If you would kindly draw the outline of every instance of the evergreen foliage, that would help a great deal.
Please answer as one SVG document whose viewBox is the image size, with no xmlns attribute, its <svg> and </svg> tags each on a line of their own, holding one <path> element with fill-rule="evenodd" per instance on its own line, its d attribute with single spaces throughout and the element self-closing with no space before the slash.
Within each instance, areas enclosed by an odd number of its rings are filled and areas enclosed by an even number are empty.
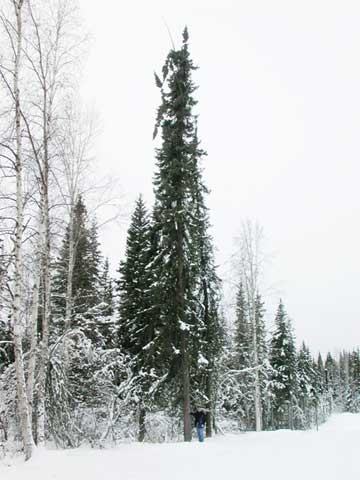
<svg viewBox="0 0 360 480">
<path fill-rule="evenodd" d="M 249 356 L 250 354 L 250 325 L 248 317 L 248 312 L 246 300 L 242 283 L 240 283 L 238 289 L 236 297 L 236 307 L 235 330 L 234 340 L 235 356 L 237 363 L 240 368 L 247 368 L 250 364 Z"/>
<path fill-rule="evenodd" d="M 316 365 L 312 358 L 309 350 L 304 341 L 298 354 L 297 365 L 298 388 L 297 401 L 300 408 L 301 414 L 298 419 L 298 425 L 302 428 L 310 428 L 312 423 L 312 419 L 310 415 L 312 410 L 312 407 L 316 405 L 318 399 L 315 388 L 316 388 Z"/>
<path fill-rule="evenodd" d="M 214 268 L 211 239 L 208 233 L 208 216 L 203 197 L 207 191 L 201 179 L 200 161 L 206 153 L 200 148 L 197 136 L 196 118 L 193 111 L 197 103 L 193 96 L 196 89 L 191 77 L 196 68 L 191 60 L 188 48 L 188 33 L 186 28 L 183 34 L 183 45 L 179 50 L 170 50 L 162 71 L 162 81 L 156 75 L 156 84 L 161 90 L 162 102 L 158 110 L 154 134 L 161 128 L 162 145 L 157 151 L 157 169 L 154 180 L 155 202 L 153 217 L 154 221 L 154 237 L 156 241 L 156 254 L 153 265 L 158 281 L 154 293 L 159 302 L 159 311 L 161 326 L 162 350 L 162 360 L 169 370 L 168 380 L 173 386 L 175 403 L 182 401 L 185 440 L 190 440 L 191 432 L 189 423 L 190 405 L 190 398 L 193 387 L 194 373 L 198 379 L 199 362 L 209 366 L 208 375 L 212 369 L 212 358 L 219 345 L 212 340 L 214 331 L 219 331 L 220 324 L 217 310 L 219 282 Z"/>
<path fill-rule="evenodd" d="M 145 435 L 144 426 L 146 410 L 151 409 L 152 398 L 158 394 L 155 386 L 159 383 L 163 371 L 161 363 L 158 361 L 159 355 L 160 332 L 157 317 L 154 313 L 152 302 L 152 287 L 155 281 L 153 269 L 151 267 L 151 225 L 144 201 L 140 195 L 135 207 L 127 234 L 125 260 L 120 263 L 119 271 L 120 279 L 118 283 L 119 305 L 118 336 L 118 344 L 121 351 L 131 356 L 135 373 L 141 376 L 139 400 L 138 404 L 139 412 L 139 437 L 142 441 Z"/>
<path fill-rule="evenodd" d="M 249 310 L 242 282 L 240 281 L 236 295 L 234 340 L 233 357 L 230 367 L 236 371 L 250 368 L 252 363 L 251 359 L 252 355 L 252 330 L 249 317 Z M 235 374 L 231 380 L 232 385 L 231 394 L 233 398 L 231 402 L 233 410 L 237 417 L 243 419 L 240 423 L 243 429 L 253 429 L 253 384 L 251 372 L 242 372 L 244 373 Z"/>
<path fill-rule="evenodd" d="M 104 271 L 101 275 L 102 260 L 99 245 L 96 221 L 89 219 L 86 207 L 80 195 L 74 209 L 73 227 L 74 249 L 74 256 L 72 278 L 71 321 L 71 328 L 81 328 L 90 339 L 97 343 L 106 343 L 99 330 L 98 317 L 111 314 L 111 297 L 110 289 L 111 281 L 109 277 L 104 279 L 104 275 L 108 277 L 108 272 Z M 69 231 L 70 227 L 68 224 L 61 247 L 59 257 L 54 265 L 55 271 L 53 282 L 53 296 L 55 321 L 59 332 L 63 332 L 65 315 L 69 262 Z M 103 303 L 105 295 L 108 299 Z"/>
<path fill-rule="evenodd" d="M 0 319 L 0 375 L 6 367 L 14 362 L 14 350 L 12 340 L 12 332 L 10 323 L 4 320 Z"/>
<path fill-rule="evenodd" d="M 348 357 L 349 359 L 349 365 L 348 370 L 349 378 L 347 394 L 346 399 L 346 411 L 354 413 L 360 412 L 360 353 L 359 349 L 358 349 L 351 352 Z"/>
<path fill-rule="evenodd" d="M 141 195 L 137 200 L 127 233 L 125 254 L 119 265 L 115 296 L 109 262 L 101 253 L 96 220 L 90 218 L 83 197 L 78 197 L 56 259 L 52 265 L 51 334 L 49 351 L 42 357 L 42 322 L 38 321 L 38 346 L 29 338 L 31 308 L 25 276 L 22 280 L 23 297 L 20 302 L 21 324 L 25 334 L 18 343 L 23 351 L 25 381 L 35 377 L 34 397 L 26 407 L 33 406 L 33 428 L 36 439 L 37 409 L 39 402 L 39 371 L 46 371 L 46 419 L 47 437 L 62 447 L 76 447 L 86 442 L 98 447 L 122 439 L 159 441 L 180 436 L 181 422 L 186 442 L 191 439 L 190 411 L 197 406 L 207 407 L 207 436 L 214 430 L 253 430 L 287 428 L 308 429 L 324 421 L 332 411 L 360 412 L 360 349 L 334 356 L 328 353 L 324 362 L 320 354 L 315 362 L 305 342 L 297 351 L 291 322 L 281 300 L 276 313 L 274 330 L 270 337 L 265 320 L 265 305 L 259 290 L 260 259 L 258 244 L 260 229 L 253 231 L 250 221 L 245 227 L 246 238 L 240 249 L 242 257 L 233 323 L 222 313 L 221 282 L 217 274 L 209 214 L 206 204 L 207 189 L 202 177 L 202 161 L 206 155 L 198 139 L 195 92 L 197 88 L 192 78 L 196 69 L 189 52 L 189 34 L 185 28 L 181 47 L 169 52 L 160 76 L 155 73 L 155 83 L 162 93 L 153 134 L 161 137 L 156 153 L 156 171 L 154 177 L 155 203 L 150 215 Z M 0 442 L 19 438 L 19 403 L 16 388 L 12 321 L 0 298 Z M 11 297 L 11 270 L 3 259 L 3 242 L 0 238 L 0 293 Z M 46 276 L 41 274 L 38 319 L 44 315 Z M 46 368 L 41 370 L 38 361 L 46 357 Z M 29 262 L 20 267 L 30 271 L 33 265 Z M 12 253 L 6 256 L 12 261 Z"/>
<path fill-rule="evenodd" d="M 275 320 L 275 328 L 271 339 L 270 348 L 270 362 L 272 369 L 271 385 L 273 425 L 277 428 L 294 428 L 294 410 L 296 402 L 297 384 L 297 368 L 295 343 L 290 320 L 287 315 L 282 301 L 280 301 Z"/>
</svg>

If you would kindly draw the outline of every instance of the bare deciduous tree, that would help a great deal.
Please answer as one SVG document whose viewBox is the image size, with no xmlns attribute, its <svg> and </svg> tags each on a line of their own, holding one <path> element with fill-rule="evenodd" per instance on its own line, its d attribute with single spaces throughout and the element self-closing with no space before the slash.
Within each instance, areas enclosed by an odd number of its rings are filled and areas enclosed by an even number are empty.
<svg viewBox="0 0 360 480">
<path fill-rule="evenodd" d="M 23 178 L 23 152 L 22 119 L 22 98 L 20 94 L 20 78 L 23 56 L 23 14 L 24 0 L 11 0 L 14 11 L 14 22 L 10 21 L 8 17 L 1 16 L 2 24 L 7 34 L 13 57 L 13 69 L 9 72 L 13 79 L 13 87 L 4 72 L 4 65 L 0 70 L 1 78 L 7 87 L 13 102 L 15 133 L 15 147 L 7 145 L 8 149 L 14 156 L 13 164 L 16 178 L 16 214 L 14 248 L 12 307 L 13 330 L 15 358 L 16 381 L 22 438 L 26 460 L 31 457 L 34 445 L 30 420 L 26 387 L 22 342 L 24 329 L 24 324 L 22 316 L 22 304 L 21 300 L 23 279 L 23 251 L 24 213 Z"/>
<path fill-rule="evenodd" d="M 237 241 L 238 250 L 234 259 L 244 289 L 249 310 L 252 338 L 252 361 L 254 369 L 254 397 L 255 417 L 256 431 L 262 431 L 262 420 L 261 391 L 259 369 L 259 340 L 257 337 L 257 297 L 259 293 L 261 276 L 263 265 L 263 259 L 261 245 L 263 238 L 263 231 L 259 224 L 247 220 L 242 223 L 240 235 Z"/>
</svg>

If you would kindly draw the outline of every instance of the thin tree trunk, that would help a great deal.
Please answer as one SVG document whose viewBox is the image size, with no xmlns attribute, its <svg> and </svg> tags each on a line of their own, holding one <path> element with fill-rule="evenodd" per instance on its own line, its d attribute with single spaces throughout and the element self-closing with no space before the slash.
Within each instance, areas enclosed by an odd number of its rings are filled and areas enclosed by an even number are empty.
<svg viewBox="0 0 360 480">
<path fill-rule="evenodd" d="M 41 254 L 44 237 L 44 231 L 42 227 L 42 223 L 40 220 L 37 253 L 34 264 L 35 266 L 35 281 L 33 286 L 31 310 L 29 329 L 30 344 L 28 368 L 27 383 L 27 393 L 29 409 L 30 424 L 33 425 L 34 411 L 34 397 L 35 375 L 37 344 L 37 329 L 39 309 L 39 296 L 41 276 Z"/>
<path fill-rule="evenodd" d="M 75 206 L 71 205 L 70 213 L 69 232 L 69 258 L 68 262 L 67 283 L 66 299 L 65 312 L 65 331 L 69 330 L 71 326 L 71 320 L 73 301 L 73 273 L 75 257 L 75 250 L 74 227 L 74 207 Z"/>
<path fill-rule="evenodd" d="M 206 414 L 206 437 L 210 438 L 211 436 L 212 438 L 212 413 L 213 409 L 212 398 L 212 375 L 211 370 L 207 373 L 206 382 L 206 395 L 208 399 L 207 408 L 208 410 Z"/>
<path fill-rule="evenodd" d="M 255 391 L 255 407 L 256 427 L 256 431 L 261 431 L 262 429 L 262 418 L 261 397 L 260 384 L 259 377 L 259 373 L 256 369 L 255 374 L 255 383 L 254 387 Z"/>
<path fill-rule="evenodd" d="M 183 414 L 184 441 L 191 441 L 192 433 L 190 411 L 190 383 L 189 364 L 188 341 L 188 333 L 183 324 L 181 327 L 181 354 L 182 382 Z M 184 276 L 184 262 L 183 239 L 183 225 L 179 222 L 177 226 L 177 251 L 178 255 L 177 272 L 177 305 L 178 319 L 184 323 L 184 319 L 185 309 L 184 305 L 185 301 Z"/>
<path fill-rule="evenodd" d="M 262 431 L 262 418 L 261 397 L 260 382 L 259 371 L 257 368 L 255 371 L 254 394 L 255 417 L 256 425 L 256 431 Z M 253 338 L 254 360 L 254 365 L 257 366 L 258 364 L 258 347 L 257 343 L 256 322 L 256 305 L 253 301 L 253 310 L 252 314 L 253 326 Z"/>
<path fill-rule="evenodd" d="M 146 417 L 146 411 L 144 407 L 142 406 L 140 407 L 139 416 L 139 429 L 138 440 L 139 442 L 143 442 L 145 438 L 146 432 L 146 427 L 145 423 Z"/>
<path fill-rule="evenodd" d="M 14 81 L 15 116 L 16 132 L 16 227 L 15 250 L 14 294 L 13 309 L 14 335 L 15 366 L 18 403 L 22 438 L 26 461 L 31 457 L 34 445 L 29 414 L 23 358 L 22 340 L 21 307 L 22 261 L 22 244 L 24 212 L 23 213 L 22 157 L 21 114 L 20 101 L 19 80 L 20 64 L 22 48 L 22 12 L 23 0 L 13 1 L 16 19 L 16 32 L 17 36 L 15 60 Z"/>
<path fill-rule="evenodd" d="M 256 300 L 258 285 L 260 263 L 259 254 L 259 245 L 261 237 L 261 231 L 256 225 L 254 233 L 250 221 L 242 224 L 241 255 L 240 263 L 243 270 L 245 288 L 250 307 L 252 334 L 253 362 L 255 367 L 258 367 L 259 357 L 259 350 L 257 334 Z M 254 398 L 255 420 L 255 425 L 256 431 L 262 431 L 262 412 L 261 399 L 260 376 L 257 368 L 254 375 Z"/>
<path fill-rule="evenodd" d="M 42 333 L 39 378 L 38 424 L 38 444 L 42 446 L 45 442 L 46 402 L 46 375 L 48 359 L 49 341 L 49 329 L 51 308 L 50 297 L 51 289 L 50 266 L 50 223 L 49 200 L 49 138 L 52 110 L 51 108 L 52 100 L 48 93 L 48 87 L 43 68 L 43 59 L 41 56 L 40 61 L 40 67 L 43 79 L 43 107 L 42 112 L 43 116 L 42 123 L 42 136 L 44 152 L 43 158 L 41 191 L 42 201 L 42 217 L 44 229 L 44 238 L 42 254 L 42 267 L 44 294 L 44 300 L 42 322 Z"/>
<path fill-rule="evenodd" d="M 37 328 L 39 297 L 40 278 L 40 274 L 41 273 L 37 272 L 35 282 L 33 287 L 32 302 L 31 312 L 29 334 L 30 332 L 30 342 L 29 361 L 28 365 L 27 388 L 27 393 L 29 412 L 29 421 L 32 426 L 33 412 L 34 389 L 35 377 L 36 356 L 37 338 Z"/>
<path fill-rule="evenodd" d="M 181 332 L 182 356 L 182 372 L 183 394 L 183 412 L 184 434 L 184 441 L 190 442 L 192 438 L 192 432 L 190 410 L 190 383 L 189 366 L 189 362 L 187 346 L 187 334 L 186 330 Z"/>
<path fill-rule="evenodd" d="M 49 213 L 48 192 L 47 183 L 43 187 L 43 210 L 44 232 L 44 242 L 42 256 L 42 270 L 44 294 L 44 300 L 42 320 L 42 332 L 40 348 L 39 382 L 38 387 L 38 445 L 45 445 L 46 402 L 46 377 L 48 361 L 49 333 L 50 307 L 50 242 L 49 219 Z M 48 179 L 48 169 L 44 168 L 46 173 L 44 176 Z"/>
<path fill-rule="evenodd" d="M 68 261 L 67 282 L 66 288 L 65 311 L 65 322 L 64 329 L 65 333 L 71 328 L 71 324 L 73 304 L 73 274 L 75 259 L 75 252 L 76 248 L 74 234 L 74 203 L 72 198 L 72 203 L 70 209 L 69 236 L 69 257 Z M 64 342 L 63 354 L 64 362 L 64 368 L 66 379 L 69 369 L 69 340 L 66 334 Z"/>
<path fill-rule="evenodd" d="M 206 377 L 205 394 L 208 400 L 206 418 L 206 437 L 210 438 L 212 435 L 212 418 L 211 420 L 212 412 L 212 380 L 213 362 L 212 353 L 211 351 L 208 359 L 209 363 L 208 368 L 206 373 Z M 207 283 L 206 283 L 205 278 L 202 283 L 203 288 L 204 300 L 204 323 L 207 328 L 207 341 L 209 345 L 212 339 L 210 337 L 209 330 L 210 326 L 209 309 L 209 299 Z M 201 263 L 204 263 L 203 258 Z"/>
</svg>

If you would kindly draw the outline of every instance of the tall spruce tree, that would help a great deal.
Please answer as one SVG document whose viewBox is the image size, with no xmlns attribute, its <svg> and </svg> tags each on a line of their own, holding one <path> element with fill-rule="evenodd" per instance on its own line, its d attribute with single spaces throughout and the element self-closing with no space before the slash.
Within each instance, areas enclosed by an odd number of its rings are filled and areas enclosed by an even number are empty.
<svg viewBox="0 0 360 480">
<path fill-rule="evenodd" d="M 212 238 L 209 233 L 210 223 L 208 209 L 205 204 L 205 195 L 209 193 L 202 180 L 199 154 L 205 155 L 204 151 L 200 150 L 200 144 L 197 133 L 197 126 L 195 117 L 195 132 L 193 144 L 193 157 L 190 165 L 192 169 L 191 175 L 195 181 L 193 191 L 191 192 L 193 208 L 193 246 L 197 261 L 197 267 L 194 271 L 194 275 L 199 277 L 195 289 L 195 297 L 197 301 L 194 310 L 198 324 L 197 335 L 193 334 L 193 355 L 190 373 L 192 388 L 192 397 L 195 402 L 202 403 L 206 402 L 207 409 L 206 434 L 209 438 L 212 434 L 212 429 L 214 409 L 214 399 L 217 381 L 219 376 L 219 368 L 218 361 L 224 346 L 224 327 L 219 311 L 221 283 L 216 271 Z M 198 395 L 194 394 L 198 389 Z"/>
<path fill-rule="evenodd" d="M 287 315 L 282 301 L 280 301 L 275 320 L 275 328 L 271 339 L 270 350 L 270 363 L 273 371 L 271 381 L 273 428 L 294 428 L 294 405 L 296 397 L 297 383 L 296 354 L 295 341 L 290 320 Z"/>
<path fill-rule="evenodd" d="M 197 136 L 196 119 L 193 110 L 197 103 L 193 96 L 196 88 L 192 80 L 192 73 L 196 68 L 191 60 L 188 48 L 188 32 L 185 28 L 183 35 L 183 43 L 180 49 L 170 51 L 162 70 L 162 80 L 156 75 L 156 85 L 161 88 L 162 102 L 158 110 L 154 134 L 161 128 L 162 145 L 157 151 L 157 170 L 154 180 L 155 199 L 154 214 L 154 237 L 156 241 L 156 255 L 153 265 L 158 281 L 153 298 L 158 298 L 162 337 L 162 358 L 169 371 L 168 379 L 174 387 L 174 399 L 181 399 L 185 441 L 191 441 L 190 399 L 194 391 L 194 376 L 200 361 L 209 362 L 207 396 L 209 396 L 212 366 L 209 358 L 219 346 L 211 343 L 214 333 L 220 324 L 217 312 L 217 299 L 218 283 L 212 257 L 211 240 L 208 234 L 208 219 L 204 202 L 204 195 L 206 191 L 201 178 L 200 162 L 205 153 L 199 146 Z"/>
</svg>

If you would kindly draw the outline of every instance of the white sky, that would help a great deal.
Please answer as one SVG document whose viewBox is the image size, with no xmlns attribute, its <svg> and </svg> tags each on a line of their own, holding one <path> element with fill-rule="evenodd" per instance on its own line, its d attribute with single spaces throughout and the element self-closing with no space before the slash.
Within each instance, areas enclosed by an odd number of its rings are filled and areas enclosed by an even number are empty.
<svg viewBox="0 0 360 480">
<path fill-rule="evenodd" d="M 263 226 L 272 258 L 270 281 L 272 296 L 268 304 L 268 315 L 273 318 L 275 304 L 281 295 L 295 327 L 298 340 L 305 340 L 313 351 L 356 347 L 360 344 L 359 321 L 359 286 L 360 204 L 358 184 L 360 175 L 360 5 L 359 1 L 303 0 L 236 0 L 129 1 L 105 0 L 100 4 L 89 0 L 80 0 L 84 19 L 93 37 L 92 48 L 85 72 L 85 80 L 82 91 L 87 103 L 95 102 L 104 129 L 97 142 L 97 155 L 102 171 L 118 177 L 128 202 L 132 202 L 141 191 L 151 203 L 155 145 L 152 138 L 156 110 L 160 101 L 159 91 L 154 85 L 153 70 L 160 71 L 171 44 L 164 20 L 168 23 L 176 44 L 180 45 L 183 27 L 187 23 L 190 34 L 190 51 L 195 62 L 200 68 L 195 75 L 198 91 L 199 135 L 208 154 L 204 164 L 206 181 L 212 192 L 208 200 L 219 264 L 223 264 L 233 252 L 233 241 L 242 219 L 255 219 Z M 102 245 L 112 261 L 118 263 L 126 229 L 118 230 L 114 228 L 105 232 Z"/>
</svg>

